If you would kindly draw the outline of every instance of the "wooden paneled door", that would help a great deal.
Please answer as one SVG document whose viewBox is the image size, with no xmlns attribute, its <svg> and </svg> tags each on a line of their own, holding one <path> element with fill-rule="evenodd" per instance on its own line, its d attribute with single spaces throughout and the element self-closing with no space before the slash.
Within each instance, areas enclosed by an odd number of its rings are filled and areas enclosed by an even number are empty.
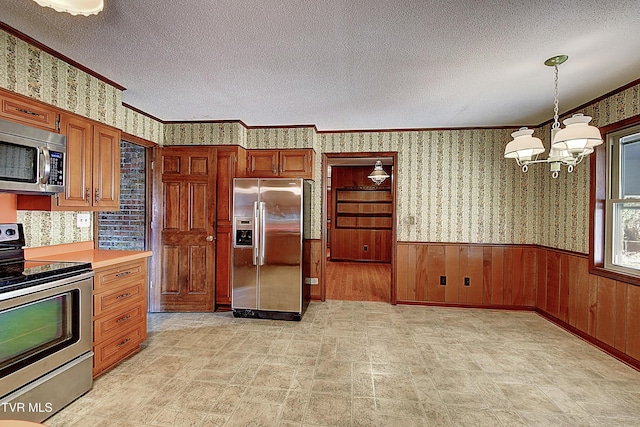
<svg viewBox="0 0 640 427">
<path fill-rule="evenodd" d="M 215 286 L 215 232 L 216 210 L 216 149 L 212 147 L 166 147 L 161 150 L 161 189 L 158 195 L 161 199 L 161 224 L 160 249 L 161 255 L 160 286 L 154 288 L 152 294 L 152 311 L 183 312 L 209 312 L 214 310 Z"/>
</svg>

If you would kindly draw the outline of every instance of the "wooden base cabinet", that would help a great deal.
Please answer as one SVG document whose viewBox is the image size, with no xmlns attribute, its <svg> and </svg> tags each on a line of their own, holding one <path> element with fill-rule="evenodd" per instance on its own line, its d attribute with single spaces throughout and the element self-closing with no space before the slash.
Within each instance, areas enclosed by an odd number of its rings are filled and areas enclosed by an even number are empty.
<svg viewBox="0 0 640 427">
<path fill-rule="evenodd" d="M 93 347 L 94 355 L 94 361 L 93 374 L 94 378 L 116 365 L 122 360 L 140 349 L 140 344 L 146 340 L 147 321 L 146 317 L 147 297 L 147 258 L 142 260 L 118 264 L 96 270 L 93 295 L 94 313 L 93 317 L 94 339 Z"/>
<path fill-rule="evenodd" d="M 232 230 L 231 226 L 225 225 L 218 228 L 217 233 L 216 256 L 216 311 L 227 311 L 231 309 L 231 300 L 232 292 L 231 288 L 232 282 L 232 253 L 233 249 Z"/>
</svg>

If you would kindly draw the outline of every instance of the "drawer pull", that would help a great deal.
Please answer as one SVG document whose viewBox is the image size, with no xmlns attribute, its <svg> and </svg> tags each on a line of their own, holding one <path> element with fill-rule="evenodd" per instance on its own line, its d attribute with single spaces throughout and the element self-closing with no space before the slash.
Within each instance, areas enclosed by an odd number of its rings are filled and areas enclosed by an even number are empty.
<svg viewBox="0 0 640 427">
<path fill-rule="evenodd" d="M 40 114 L 35 112 L 30 111 L 25 109 L 17 108 L 16 110 L 21 113 L 36 116 L 40 116 Z"/>
<path fill-rule="evenodd" d="M 118 323 L 120 323 L 125 321 L 131 318 L 131 316 L 129 315 L 125 315 L 127 316 L 124 316 L 116 321 Z"/>
<path fill-rule="evenodd" d="M 130 340 L 131 339 L 127 338 L 121 342 L 117 345 L 118 348 L 123 346 L 129 342 Z"/>
<path fill-rule="evenodd" d="M 123 293 L 125 294 L 122 294 L 116 297 L 116 299 L 120 300 L 121 299 L 129 297 L 132 294 L 128 293 Z"/>
<path fill-rule="evenodd" d="M 126 271 L 118 273 L 114 276 L 119 277 L 125 276 L 131 273 L 131 271 Z"/>
</svg>

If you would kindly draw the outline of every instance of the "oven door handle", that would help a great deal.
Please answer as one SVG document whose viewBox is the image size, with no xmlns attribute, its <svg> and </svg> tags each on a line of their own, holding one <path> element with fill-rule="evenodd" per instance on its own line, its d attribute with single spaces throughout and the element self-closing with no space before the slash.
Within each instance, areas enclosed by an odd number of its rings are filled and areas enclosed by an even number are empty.
<svg viewBox="0 0 640 427">
<path fill-rule="evenodd" d="M 43 163 L 42 171 L 42 175 L 40 178 L 40 184 L 47 184 L 49 183 L 51 164 L 51 159 L 49 149 L 45 147 L 41 147 L 41 159 Z"/>
</svg>

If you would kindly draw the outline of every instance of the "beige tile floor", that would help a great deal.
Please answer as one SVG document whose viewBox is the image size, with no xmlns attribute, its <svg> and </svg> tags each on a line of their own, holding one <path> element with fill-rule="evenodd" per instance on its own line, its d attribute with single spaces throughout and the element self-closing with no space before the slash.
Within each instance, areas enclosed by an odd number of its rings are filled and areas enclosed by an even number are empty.
<svg viewBox="0 0 640 427">
<path fill-rule="evenodd" d="M 332 301 L 312 303 L 301 322 L 235 319 L 228 313 L 198 314 L 150 314 L 147 348 L 96 380 L 92 390 L 46 422 L 50 426 L 450 426 L 640 426 L 640 373 L 552 324 L 535 313 L 435 307 L 393 306 L 386 303 Z"/>
</svg>

